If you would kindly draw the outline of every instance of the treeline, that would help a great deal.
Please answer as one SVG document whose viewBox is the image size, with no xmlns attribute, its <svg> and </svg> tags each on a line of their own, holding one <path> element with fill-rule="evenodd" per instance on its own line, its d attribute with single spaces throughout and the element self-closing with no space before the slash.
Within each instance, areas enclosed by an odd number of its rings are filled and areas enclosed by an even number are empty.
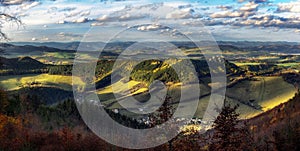
<svg viewBox="0 0 300 151">
<path fill-rule="evenodd" d="M 56 75 L 72 75 L 72 70 L 73 66 L 71 65 L 52 65 L 47 67 L 48 71 L 49 74 Z"/>
<path fill-rule="evenodd" d="M 150 60 L 144 61 L 135 66 L 131 74 L 130 79 L 138 81 L 141 81 L 150 83 L 155 80 L 159 80 L 166 83 L 169 82 L 180 82 L 180 77 L 181 77 L 188 81 L 193 78 L 193 73 L 190 71 L 195 71 L 197 75 L 196 75 L 198 78 L 210 76 L 210 69 L 206 60 L 202 59 L 194 59 L 190 60 L 173 60 L 172 65 L 169 65 L 167 61 Z M 227 74 L 239 74 L 244 73 L 244 70 L 233 64 L 227 61 L 225 61 L 225 69 Z M 211 68 L 218 68 L 218 66 L 214 66 Z M 177 67 L 177 73 L 176 71 L 173 67 Z M 192 67 L 191 65 L 190 63 L 192 63 Z M 176 64 L 178 65 L 173 65 Z"/>
<path fill-rule="evenodd" d="M 159 80 L 166 83 L 169 82 L 178 82 L 180 81 L 175 70 L 167 64 L 161 61 L 152 60 L 148 60 L 140 63 L 136 66 L 134 68 L 132 72 L 131 71 L 130 79 L 133 80 L 138 81 L 142 81 L 147 83 L 151 83 L 155 80 Z"/>
<path fill-rule="evenodd" d="M 300 74 L 292 73 L 286 73 L 288 74 L 283 74 L 283 76 L 282 76 L 284 80 L 291 84 L 295 85 L 299 90 L 300 84 Z"/>
<path fill-rule="evenodd" d="M 96 65 L 95 74 L 96 77 L 101 78 L 107 74 L 107 73 L 111 72 L 114 62 L 115 61 L 109 60 L 99 60 Z M 72 75 L 73 65 L 52 65 L 47 67 L 48 71 L 49 74 L 58 75 Z M 90 66 L 93 64 L 87 63 L 82 64 L 85 66 Z"/>
<path fill-rule="evenodd" d="M 248 71 L 256 73 L 258 75 L 265 73 L 272 73 L 278 71 L 279 71 L 279 70 L 277 65 L 269 64 L 261 64 L 259 65 L 249 65 L 246 67 L 246 71 L 247 69 Z"/>
<path fill-rule="evenodd" d="M 35 74 L 44 73 L 48 72 L 47 65 L 44 64 L 36 60 L 29 57 L 25 57 L 15 58 L 9 59 L 1 57 L 0 60 L 1 64 L 0 69 L 0 75 L 10 75 L 29 74 Z"/>
</svg>

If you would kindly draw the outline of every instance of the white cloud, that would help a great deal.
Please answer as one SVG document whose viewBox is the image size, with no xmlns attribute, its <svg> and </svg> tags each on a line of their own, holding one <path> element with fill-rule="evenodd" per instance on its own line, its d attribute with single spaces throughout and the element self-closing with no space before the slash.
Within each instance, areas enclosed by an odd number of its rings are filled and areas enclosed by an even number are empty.
<svg viewBox="0 0 300 151">
<path fill-rule="evenodd" d="M 241 11 L 253 11 L 257 9 L 259 5 L 260 4 L 257 4 L 253 2 L 250 2 L 241 7 L 240 8 Z"/>
<path fill-rule="evenodd" d="M 89 10 L 85 11 L 84 11 L 79 14 L 82 16 L 86 16 L 90 15 L 91 11 Z"/>
<path fill-rule="evenodd" d="M 220 5 L 221 6 L 217 6 L 217 8 L 223 10 L 224 11 L 234 8 L 232 6 L 228 6 Z"/>
<path fill-rule="evenodd" d="M 278 8 L 277 11 L 280 12 L 287 12 L 300 13 L 300 1 L 298 1 L 296 2 L 284 3 L 278 4 Z"/>
<path fill-rule="evenodd" d="M 131 20 L 140 19 L 147 17 L 149 15 L 145 14 L 137 15 L 126 14 L 119 17 L 120 22 L 121 21 L 127 21 Z"/>
<path fill-rule="evenodd" d="M 44 37 L 40 40 L 43 41 L 49 41 L 49 38 L 48 37 Z"/>
<path fill-rule="evenodd" d="M 145 25 L 137 27 L 137 30 L 142 31 L 153 31 L 156 30 L 163 29 L 165 28 L 161 25 L 157 24 L 153 24 L 151 25 Z"/>
<path fill-rule="evenodd" d="M 21 3 L 28 1 L 26 0 L 3 0 L 3 2 L 2 3 L 6 5 L 14 5 L 23 4 Z"/>
<path fill-rule="evenodd" d="M 20 8 L 21 6 L 21 9 L 26 10 L 28 10 L 41 4 L 40 2 L 33 2 L 31 3 L 25 3 L 21 4 Z"/>
<path fill-rule="evenodd" d="M 84 23 L 89 21 L 89 19 L 85 17 L 81 17 L 73 21 L 73 23 Z"/>
<path fill-rule="evenodd" d="M 172 12 L 167 14 L 166 17 L 166 19 L 184 19 L 193 18 L 197 16 L 193 14 L 194 12 L 194 10 L 190 8 L 188 9 L 186 9 L 176 10 Z"/>
<path fill-rule="evenodd" d="M 242 12 L 236 11 L 230 12 L 232 11 L 224 11 L 220 12 L 217 12 L 210 15 L 211 18 L 232 18 L 237 17 L 241 17 L 245 14 Z"/>
<path fill-rule="evenodd" d="M 90 26 L 100 26 L 104 25 L 103 21 L 102 23 L 95 22 L 90 24 L 92 25 Z"/>
<path fill-rule="evenodd" d="M 65 24 L 67 22 L 63 20 L 60 20 L 56 23 L 61 24 Z"/>
<path fill-rule="evenodd" d="M 107 15 L 104 15 L 100 16 L 100 17 L 96 19 L 96 21 L 103 22 L 116 21 L 116 19 L 118 18 Z"/>
<path fill-rule="evenodd" d="M 11 4 L 19 4 L 10 7 L 9 13 L 20 17 L 26 26 L 37 25 L 34 28 L 40 27 L 45 33 L 49 28 L 49 31 L 54 30 L 58 33 L 57 29 L 75 27 L 85 29 L 91 26 L 103 26 L 108 27 L 114 30 L 118 28 L 129 27 L 141 23 L 151 23 L 148 25 L 138 26 L 135 30 L 142 31 L 154 31 L 158 30 L 158 33 L 165 34 L 173 31 L 162 26 L 165 23 L 179 27 L 198 27 L 202 22 L 206 25 L 211 27 L 229 25 L 229 27 L 268 27 L 281 29 L 282 28 L 294 28 L 288 30 L 295 30 L 300 28 L 300 20 L 299 16 L 300 10 L 300 1 L 287 3 L 266 3 L 268 0 L 242 0 L 244 3 L 219 3 L 215 5 L 207 5 L 202 3 L 192 2 L 181 2 L 176 1 L 159 3 L 152 3 L 148 0 L 147 3 L 134 1 L 111 2 L 103 3 L 98 2 L 93 3 L 81 1 L 79 2 L 73 2 L 64 0 L 55 2 L 49 1 L 28 1 L 24 3 L 25 0 L 3 0 Z M 34 37 L 39 40 L 43 40 L 42 36 L 35 35 L 31 35 L 26 39 L 30 40 Z M 47 36 L 50 40 L 54 39 L 50 36 Z M 60 24 L 70 24 L 71 25 L 57 25 Z M 154 22 L 159 24 L 151 24 Z M 69 32 L 70 29 L 64 32 Z"/>
<path fill-rule="evenodd" d="M 67 38 L 73 38 L 82 37 L 82 35 L 71 33 L 67 32 L 69 33 L 63 32 L 61 32 L 56 35 L 57 37 L 66 39 Z"/>
<path fill-rule="evenodd" d="M 300 22 L 300 18 L 296 17 L 292 18 L 287 18 L 271 15 L 260 15 L 262 16 L 254 17 L 250 18 L 244 21 L 242 21 L 234 24 L 237 25 L 241 25 L 239 26 L 245 25 L 249 25 L 263 27 L 271 27 L 288 28 L 299 28 Z"/>
</svg>

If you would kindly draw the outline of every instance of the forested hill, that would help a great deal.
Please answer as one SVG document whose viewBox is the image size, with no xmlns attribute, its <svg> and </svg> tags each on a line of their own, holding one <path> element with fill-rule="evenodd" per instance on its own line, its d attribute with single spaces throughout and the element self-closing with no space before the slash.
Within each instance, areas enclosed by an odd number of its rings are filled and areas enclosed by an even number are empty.
<svg viewBox="0 0 300 151">
<path fill-rule="evenodd" d="M 9 59 L 2 57 L 0 57 L 0 64 L 1 62 L 0 70 L 1 70 L 0 74 L 3 75 L 12 75 L 25 74 L 40 73 L 47 72 L 47 65 L 44 64 L 36 60 L 29 57 L 25 57 L 13 58 Z"/>
<path fill-rule="evenodd" d="M 269 146 L 269 148 L 275 147 L 280 150 L 298 150 L 300 142 L 300 117 L 299 119 L 300 113 L 299 109 L 300 107 L 300 96 L 299 91 L 291 100 L 285 103 L 281 104 L 274 108 L 255 117 L 249 120 L 249 125 L 251 129 L 255 135 L 254 136 L 255 142 L 258 142 L 257 145 L 265 146 Z"/>
</svg>

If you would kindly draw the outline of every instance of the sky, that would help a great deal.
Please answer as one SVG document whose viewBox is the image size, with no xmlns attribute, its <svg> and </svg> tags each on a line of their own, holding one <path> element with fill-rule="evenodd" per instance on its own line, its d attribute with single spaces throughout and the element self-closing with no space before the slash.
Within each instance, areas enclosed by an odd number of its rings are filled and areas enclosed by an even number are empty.
<svg viewBox="0 0 300 151">
<path fill-rule="evenodd" d="M 216 41 L 281 41 L 300 42 L 300 0 L 163 0 L 71 0 L 4 0 L 3 4 L 0 8 L 0 11 L 6 13 L 16 16 L 23 22 L 23 26 L 17 26 L 12 23 L 3 23 L 3 30 L 13 42 L 59 42 L 82 41 L 106 41 L 109 39 L 113 39 L 121 41 L 134 41 L 138 39 L 158 39 L 171 41 L 180 40 L 185 36 L 198 37 L 210 34 Z M 124 34 L 118 35 L 123 32 Z"/>
</svg>

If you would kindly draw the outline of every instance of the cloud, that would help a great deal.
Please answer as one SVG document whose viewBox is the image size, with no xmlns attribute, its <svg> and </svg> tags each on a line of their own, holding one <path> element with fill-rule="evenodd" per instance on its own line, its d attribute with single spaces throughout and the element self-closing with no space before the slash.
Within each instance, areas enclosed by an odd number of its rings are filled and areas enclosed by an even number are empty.
<svg viewBox="0 0 300 151">
<path fill-rule="evenodd" d="M 224 11 L 234 8 L 232 6 L 228 6 L 220 5 L 221 6 L 217 6 L 217 8 L 223 10 Z"/>
<path fill-rule="evenodd" d="M 121 16 L 117 19 L 120 21 L 128 21 L 132 20 L 145 18 L 149 16 L 146 14 L 136 15 L 126 14 Z"/>
<path fill-rule="evenodd" d="M 90 15 L 91 11 L 89 10 L 85 11 L 82 11 L 80 14 L 80 16 L 86 16 Z"/>
<path fill-rule="evenodd" d="M 240 17 L 244 16 L 244 13 L 243 12 L 235 11 L 224 11 L 220 12 L 217 12 L 210 15 L 211 18 L 231 18 Z"/>
<path fill-rule="evenodd" d="M 253 11 L 257 10 L 257 9 L 259 5 L 259 4 L 252 2 L 250 2 L 239 8 L 240 11 Z"/>
<path fill-rule="evenodd" d="M 49 41 L 49 38 L 47 37 L 43 37 L 39 40 L 44 41 Z"/>
<path fill-rule="evenodd" d="M 192 5 L 190 4 L 187 4 L 183 5 L 179 5 L 178 7 L 179 9 L 183 9 L 192 7 Z"/>
<path fill-rule="evenodd" d="M 242 26 L 249 25 L 261 27 L 271 27 L 288 28 L 300 28 L 300 19 L 299 17 L 287 18 L 277 16 L 273 15 L 265 15 L 258 17 L 254 17 L 250 18 L 247 20 L 236 23 L 234 24 L 237 25 Z"/>
<path fill-rule="evenodd" d="M 193 5 L 180 5 L 175 7 L 171 7 L 165 4 L 161 3 L 154 3 L 152 4 L 142 5 L 136 6 L 132 6 L 130 5 L 120 10 L 99 16 L 99 17 L 95 19 L 100 22 L 108 22 L 127 21 L 138 20 L 147 19 L 151 20 L 151 19 L 155 20 L 166 19 L 170 20 L 173 19 L 181 19 L 198 18 L 199 16 L 200 15 L 196 14 L 194 9 L 190 8 Z"/>
<path fill-rule="evenodd" d="M 36 2 L 28 3 L 24 3 L 20 5 L 22 6 L 20 6 L 22 10 L 28 10 L 41 4 L 41 2 L 34 1 Z"/>
<path fill-rule="evenodd" d="M 91 21 L 95 21 L 95 20 L 90 18 L 84 17 L 80 17 L 75 19 L 74 19 L 70 21 L 68 20 L 60 20 L 55 23 L 60 24 L 68 24 L 73 23 L 71 24 L 78 23 L 86 23 Z"/>
<path fill-rule="evenodd" d="M 275 15 L 269 14 L 262 14 L 258 15 L 253 12 L 246 12 L 247 13 L 253 13 L 246 17 L 245 12 L 243 13 L 239 14 L 239 13 L 234 14 L 231 12 L 227 11 L 218 14 L 214 13 L 214 14 L 210 16 L 213 18 L 202 18 L 199 23 L 199 21 L 198 20 L 192 21 L 193 20 L 187 21 L 182 23 L 182 25 L 193 26 L 201 25 L 202 23 L 207 26 L 213 26 L 222 25 L 220 26 L 228 25 L 238 27 L 273 27 L 280 29 L 285 29 L 289 28 L 296 29 L 300 29 L 300 16 L 293 16 L 295 15 L 287 16 L 283 16 L 279 14 Z"/>
<path fill-rule="evenodd" d="M 169 37 L 178 38 L 180 36 L 185 36 L 181 33 L 176 29 L 175 29 L 165 26 L 158 24 L 148 24 L 146 25 L 141 25 L 132 27 L 130 28 L 134 28 L 138 31 L 145 32 L 150 32 L 148 31 L 154 32 L 158 32 L 158 34 L 163 35 Z"/>
<path fill-rule="evenodd" d="M 89 21 L 89 19 L 85 17 L 81 17 L 75 20 L 73 20 L 73 23 L 85 23 Z"/>
<path fill-rule="evenodd" d="M 188 17 L 188 13 L 192 13 L 189 11 L 179 11 L 181 12 L 174 11 L 174 8 L 168 7 L 168 8 L 162 3 L 152 3 L 154 4 L 140 5 L 136 6 L 128 5 L 125 7 L 119 10 L 113 11 L 108 12 L 110 13 L 102 14 L 95 18 L 95 20 L 101 23 L 106 22 L 104 23 L 113 22 L 125 22 L 129 21 L 156 18 L 154 19 L 163 18 L 165 19 L 167 14 L 170 13 L 169 16 L 181 18 Z M 177 10 L 180 8 L 176 8 Z"/>
<path fill-rule="evenodd" d="M 93 23 L 91 23 L 91 26 L 100 26 L 104 25 L 103 21 L 102 23 L 96 22 Z"/>
<path fill-rule="evenodd" d="M 296 13 L 300 13 L 300 1 L 296 2 L 284 3 L 278 4 L 277 12 L 289 12 Z"/>
<path fill-rule="evenodd" d="M 163 29 L 165 29 L 167 28 L 159 24 L 151 24 L 149 25 L 145 25 L 137 26 L 137 30 L 142 31 L 155 31 Z"/>
<path fill-rule="evenodd" d="M 72 11 L 66 14 L 65 15 L 66 18 L 70 18 L 73 17 L 78 16 L 83 12 L 81 11 Z"/>
<path fill-rule="evenodd" d="M 1 4 L 6 5 L 18 5 L 23 3 L 26 2 L 31 1 L 29 0 L 3 0 L 1 1 L 0 2 Z"/>
<path fill-rule="evenodd" d="M 253 2 L 258 3 L 268 3 L 270 1 L 268 0 L 252 0 Z"/>
<path fill-rule="evenodd" d="M 246 18 L 255 14 L 259 6 L 260 5 L 253 2 L 249 2 L 240 7 L 235 10 L 229 11 L 228 9 L 231 7 L 221 6 L 216 7 L 226 11 L 216 12 L 211 14 L 210 17 L 213 18 L 234 18 L 241 17 Z"/>
<path fill-rule="evenodd" d="M 236 0 L 240 3 L 242 3 L 248 1 L 248 2 L 257 3 L 257 4 L 260 3 L 269 3 L 269 0 Z"/>
<path fill-rule="evenodd" d="M 76 37 L 82 37 L 82 35 L 71 33 L 69 33 L 61 32 L 56 35 L 57 36 L 61 38 L 65 38 Z"/>
<path fill-rule="evenodd" d="M 59 24 L 65 24 L 67 22 L 63 20 L 60 20 L 56 23 Z"/>
<path fill-rule="evenodd" d="M 166 19 L 182 19 L 195 18 L 199 16 L 197 15 L 195 15 L 194 12 L 195 12 L 194 9 L 189 8 L 189 9 L 178 10 L 172 11 L 174 12 L 169 13 L 166 15 Z"/>
<path fill-rule="evenodd" d="M 68 12 L 76 10 L 76 7 L 66 7 L 59 9 L 58 12 Z M 57 11 L 57 7 L 55 7 L 56 9 Z"/>
<path fill-rule="evenodd" d="M 155 24 L 149 24 L 136 27 L 136 32 L 157 31 L 157 33 L 165 35 L 176 35 L 176 31 L 162 26 L 164 23 L 169 24 L 179 29 L 187 27 L 192 27 L 185 29 L 192 30 L 186 33 L 192 34 L 193 30 L 203 24 L 219 30 L 223 29 L 215 27 L 220 24 L 220 27 L 254 27 L 258 30 L 258 27 L 274 27 L 277 29 L 288 28 L 293 31 L 300 29 L 300 20 L 299 16 L 300 8 L 300 1 L 287 3 L 279 3 L 275 1 L 261 0 L 240 0 L 241 3 L 235 3 L 239 0 L 233 1 L 229 1 L 212 4 L 206 4 L 188 1 L 184 2 L 183 1 L 156 3 L 150 1 L 138 3 L 137 1 L 126 1 L 118 2 L 110 1 L 105 3 L 93 0 L 94 3 L 85 1 L 65 0 L 58 0 L 55 2 L 48 1 L 22 0 L 2 0 L 3 3 L 9 4 L 11 9 L 6 11 L 13 15 L 18 14 L 15 16 L 21 17 L 22 21 L 30 28 L 31 25 L 39 25 L 32 28 L 40 27 L 45 31 L 56 31 L 54 35 L 62 31 L 61 28 L 69 28 L 73 27 L 85 29 L 89 26 L 104 26 L 112 31 L 122 27 L 129 27 L 141 23 L 150 22 Z M 41 36 L 33 35 L 29 35 L 29 41 L 34 36 L 38 41 L 42 40 Z M 47 24 L 47 30 L 42 26 Z M 67 26 L 57 24 L 71 24 Z M 59 37 L 72 37 L 65 35 Z M 52 40 L 52 36 L 47 36 Z"/>
</svg>

